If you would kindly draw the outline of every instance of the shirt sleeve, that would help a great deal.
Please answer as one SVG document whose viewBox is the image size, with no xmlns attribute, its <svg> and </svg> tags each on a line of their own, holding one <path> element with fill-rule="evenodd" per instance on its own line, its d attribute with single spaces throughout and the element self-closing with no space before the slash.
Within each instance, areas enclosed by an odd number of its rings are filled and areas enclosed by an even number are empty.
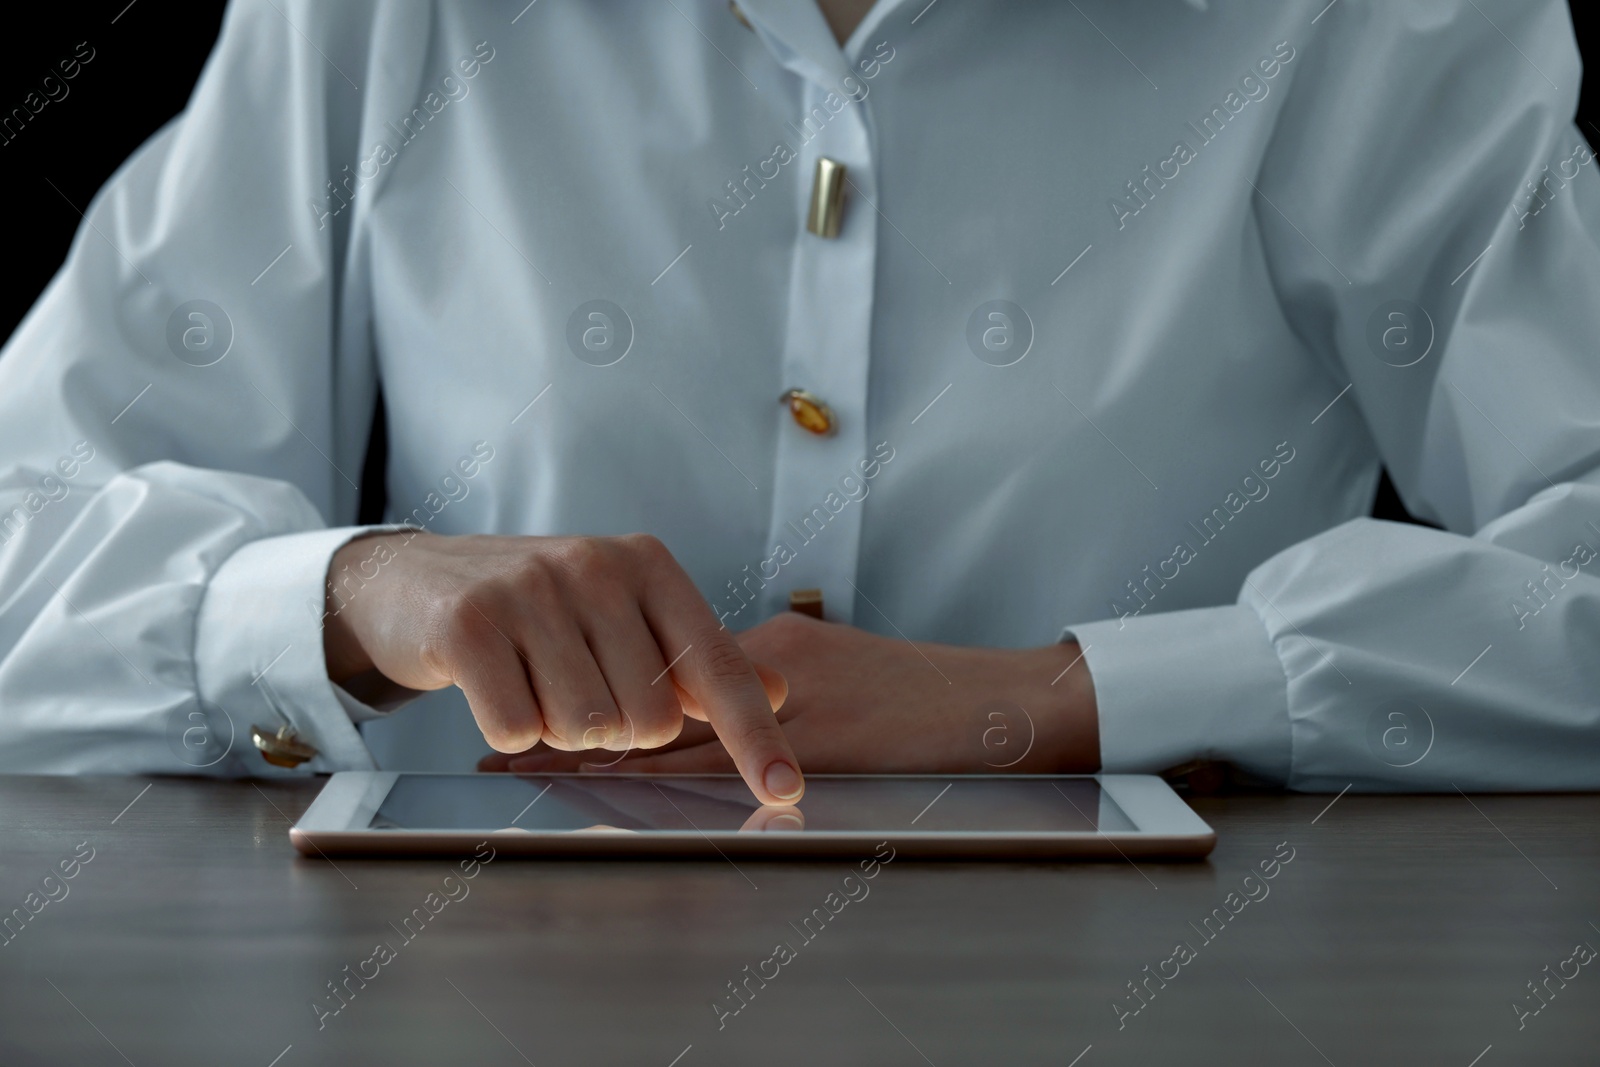
<svg viewBox="0 0 1600 1067">
<path fill-rule="evenodd" d="M 277 774 L 253 749 L 250 728 L 289 725 L 322 752 L 299 773 L 372 766 L 346 703 L 326 676 L 321 631 L 327 567 L 335 549 L 367 528 L 351 526 L 377 385 L 367 304 L 364 212 L 381 181 L 346 194 L 335 185 L 380 123 L 414 93 L 427 33 L 426 10 L 237 0 L 186 111 L 133 155 L 87 208 L 66 262 L 0 355 L 0 772 Z"/>
<path fill-rule="evenodd" d="M 1221 759 L 1299 790 L 1594 790 L 1600 786 L 1600 371 L 1593 340 L 1600 332 L 1600 186 L 1591 149 L 1572 123 L 1581 73 L 1566 4 L 1557 0 L 1348 1 L 1326 13 L 1309 35 L 1253 191 L 1253 224 L 1286 316 L 1310 349 L 1350 391 L 1318 429 L 1369 433 L 1408 508 L 1442 529 L 1357 519 L 1265 559 L 1242 583 L 1237 605 L 1072 626 L 1097 687 L 1106 770 L 1156 770 L 1197 757 Z"/>
</svg>

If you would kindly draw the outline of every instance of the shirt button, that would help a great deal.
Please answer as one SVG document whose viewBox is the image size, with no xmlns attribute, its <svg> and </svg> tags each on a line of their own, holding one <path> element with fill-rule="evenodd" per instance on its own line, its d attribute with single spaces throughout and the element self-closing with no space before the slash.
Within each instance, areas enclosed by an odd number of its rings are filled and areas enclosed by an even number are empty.
<svg viewBox="0 0 1600 1067">
<path fill-rule="evenodd" d="M 818 157 L 814 171 L 813 188 L 810 200 L 806 228 L 811 234 L 830 239 L 838 237 L 842 221 L 846 170 L 845 165 L 826 157 Z"/>
<path fill-rule="evenodd" d="M 728 7 L 731 14 L 748 30 L 754 30 L 753 26 L 742 10 L 734 0 L 729 0 Z"/>
<path fill-rule="evenodd" d="M 827 404 L 818 397 L 804 390 L 790 389 L 783 394 L 780 401 L 786 404 L 795 422 L 810 433 L 820 436 L 826 436 L 832 433 L 835 427 L 834 416 Z"/>
</svg>

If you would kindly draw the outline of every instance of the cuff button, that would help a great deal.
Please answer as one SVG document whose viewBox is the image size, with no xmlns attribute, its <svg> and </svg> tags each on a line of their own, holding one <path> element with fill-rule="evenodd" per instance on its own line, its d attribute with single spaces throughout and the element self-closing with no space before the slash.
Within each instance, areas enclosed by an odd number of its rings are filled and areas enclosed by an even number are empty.
<svg viewBox="0 0 1600 1067">
<path fill-rule="evenodd" d="M 319 753 L 317 749 L 303 739 L 288 725 L 281 726 L 276 733 L 271 733 L 258 725 L 253 725 L 251 731 L 253 741 L 265 761 L 275 766 L 292 769 L 316 757 Z"/>
</svg>

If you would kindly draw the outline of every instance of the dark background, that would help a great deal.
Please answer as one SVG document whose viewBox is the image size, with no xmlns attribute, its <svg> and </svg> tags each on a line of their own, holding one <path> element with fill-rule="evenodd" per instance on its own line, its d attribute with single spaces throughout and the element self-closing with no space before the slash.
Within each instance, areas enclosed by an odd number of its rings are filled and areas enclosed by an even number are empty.
<svg viewBox="0 0 1600 1067">
<path fill-rule="evenodd" d="M 7 114 L 85 40 L 95 49 L 95 58 L 69 83 L 69 95 L 48 105 L 10 144 L 0 144 L 0 200 L 4 213 L 9 274 L 0 288 L 0 336 L 8 336 L 61 264 L 86 204 L 128 155 L 183 108 L 219 30 L 223 3 L 113 0 L 109 3 L 23 4 L 12 8 L 0 50 L 0 114 Z M 381 415 L 363 477 L 363 521 L 379 521 L 382 509 L 383 429 Z M 1600 22 L 1600 14 L 1579 0 L 1572 0 L 1573 18 L 1586 61 L 1595 55 L 1587 33 Z M 1585 77 L 1578 114 L 1579 126 L 1594 144 L 1597 95 L 1596 78 Z M 1410 520 L 1385 475 L 1373 513 L 1380 518 Z"/>
</svg>

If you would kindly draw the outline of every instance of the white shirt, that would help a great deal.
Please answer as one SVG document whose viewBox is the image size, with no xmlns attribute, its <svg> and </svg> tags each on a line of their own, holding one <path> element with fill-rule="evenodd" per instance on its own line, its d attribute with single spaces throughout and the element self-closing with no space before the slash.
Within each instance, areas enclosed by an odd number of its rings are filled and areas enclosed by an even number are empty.
<svg viewBox="0 0 1600 1067">
<path fill-rule="evenodd" d="M 330 554 L 350 537 L 378 381 L 388 402 L 390 518 L 442 533 L 658 534 L 734 630 L 782 611 L 792 588 L 822 588 L 830 619 L 919 640 L 1022 648 L 1076 635 L 1097 689 L 1105 770 L 1150 771 L 1209 757 L 1298 789 L 1580 789 L 1600 787 L 1600 250 L 1600 183 L 1573 116 L 1581 71 L 1562 0 L 981 3 L 878 3 L 841 51 L 811 3 L 742 0 L 749 30 L 718 0 L 651 4 L 235 2 L 192 100 L 97 196 L 64 266 L 0 356 L 0 760 L 5 771 L 267 773 L 246 732 L 287 721 L 322 754 L 301 769 L 468 767 L 487 748 L 454 690 L 381 718 L 327 681 L 318 618 Z M 817 157 L 848 168 L 843 228 L 832 240 L 805 231 Z M 1444 530 L 1367 519 L 1382 464 L 1410 507 Z M 830 405 L 837 433 L 808 434 L 777 400 L 797 387 Z"/>
</svg>

